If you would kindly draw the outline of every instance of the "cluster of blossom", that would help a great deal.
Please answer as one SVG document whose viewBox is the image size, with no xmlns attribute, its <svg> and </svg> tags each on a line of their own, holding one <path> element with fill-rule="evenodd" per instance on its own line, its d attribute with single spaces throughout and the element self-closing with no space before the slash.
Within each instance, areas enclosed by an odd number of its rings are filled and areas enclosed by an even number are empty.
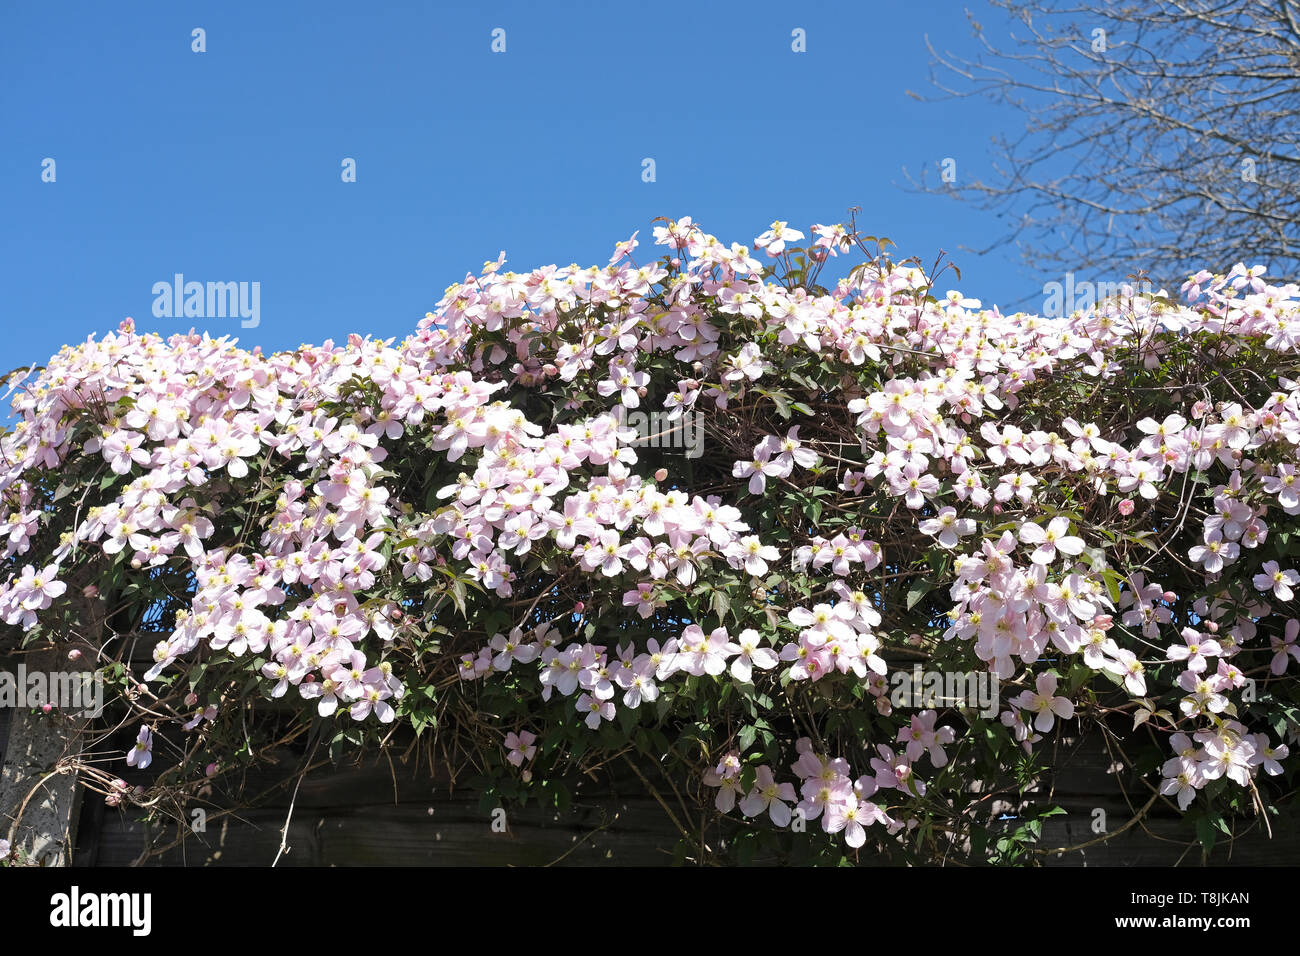
<svg viewBox="0 0 1300 956">
<path fill-rule="evenodd" d="M 883 642 L 872 629 L 880 625 L 882 618 L 865 591 L 852 591 L 843 582 L 835 581 L 831 586 L 837 599 L 834 604 L 819 604 L 810 609 L 795 607 L 788 613 L 788 621 L 800 629 L 797 642 L 787 643 L 780 648 L 780 659 L 791 664 L 783 675 L 792 680 L 818 680 L 835 671 L 865 679 L 869 671 L 882 675 L 886 673 L 887 664 L 879 654 Z"/>
<path fill-rule="evenodd" d="M 1163 782 L 1160 789 L 1163 794 L 1176 796 L 1180 809 L 1186 810 L 1199 790 L 1212 780 L 1225 777 L 1243 787 L 1251 786 L 1250 778 L 1261 766 L 1269 775 L 1279 775 L 1284 770 L 1279 762 L 1289 756 L 1289 749 L 1284 743 L 1271 747 L 1266 734 L 1250 734 L 1242 724 L 1228 718 L 1215 727 L 1198 730 L 1190 736 L 1181 732 L 1171 735 L 1170 744 L 1176 756 L 1165 762 L 1162 768 Z"/>
<path fill-rule="evenodd" d="M 1103 619 L 1102 608 L 1112 606 L 1101 581 L 1084 571 L 1068 568 L 1058 581 L 1048 580 L 1048 564 L 1031 562 L 1028 567 L 1017 566 L 1012 556 L 1021 542 L 1008 530 L 996 542 L 985 538 L 978 553 L 957 556 L 956 580 L 949 591 L 956 604 L 949 612 L 950 623 L 943 635 L 944 639 L 974 640 L 974 652 L 1000 680 L 1014 676 L 1013 655 L 1027 665 L 1037 663 L 1049 645 L 1066 655 L 1081 653 L 1086 664 L 1095 669 L 1106 669 L 1109 663 L 1126 664 L 1126 654 L 1104 635 L 1111 622 Z M 1027 540 L 1039 554 L 1038 534 L 1030 534 Z"/>
<path fill-rule="evenodd" d="M 755 629 L 744 629 L 733 639 L 724 626 L 706 633 L 697 625 L 687 625 L 679 638 L 670 638 L 662 644 L 650 638 L 640 654 L 631 643 L 617 647 L 617 658 L 611 661 L 604 646 L 575 642 L 561 648 L 558 630 L 545 623 L 527 634 L 517 627 L 508 634 L 495 634 L 486 648 L 460 657 L 459 675 L 464 680 L 475 680 L 493 673 L 509 672 L 514 664 L 537 663 L 542 700 L 549 700 L 557 690 L 561 697 L 576 696 L 576 711 L 593 731 L 616 717 L 615 695 L 622 692 L 621 706 L 635 711 L 644 702 L 655 702 L 661 693 L 660 685 L 677 674 L 717 677 L 727 672 L 740 683 L 752 683 L 754 669 L 771 670 L 781 659 Z"/>
<path fill-rule="evenodd" d="M 38 571 L 31 565 L 26 565 L 16 580 L 12 580 L 0 593 L 0 618 L 10 625 L 21 625 L 28 629 L 36 623 L 38 611 L 49 608 L 54 600 L 67 592 L 67 583 L 56 579 L 60 568 L 56 565 L 50 565 Z"/>
<path fill-rule="evenodd" d="M 864 530 L 852 526 L 831 539 L 818 535 L 812 536 L 809 543 L 795 548 L 792 557 L 793 568 L 802 572 L 811 566 L 812 572 L 817 572 L 829 565 L 831 571 L 835 576 L 846 577 L 853 573 L 855 565 L 861 565 L 860 570 L 869 572 L 879 566 L 882 560 L 882 549 L 876 542 L 866 539 Z"/>
<path fill-rule="evenodd" d="M 780 552 L 751 535 L 738 510 L 715 497 L 692 496 L 675 489 L 663 493 L 629 468 L 636 461 L 635 450 L 617 443 L 635 438 L 619 428 L 615 418 L 606 414 L 579 427 L 562 425 L 544 440 L 529 443 L 524 435 L 495 452 L 484 452 L 473 475 L 462 475 L 460 483 L 442 488 L 437 494 L 451 503 L 413 533 L 414 543 L 403 549 L 404 575 L 428 578 L 428 561 L 439 556 L 438 540 L 451 540 L 450 557 L 468 563 L 470 576 L 503 597 L 510 595 L 512 576 L 506 557 L 526 554 L 538 539 L 546 539 L 570 554 L 584 572 L 615 578 L 630 568 L 657 581 L 672 578 L 685 587 L 691 585 L 715 557 L 753 576 L 763 576 Z M 571 488 L 572 472 L 585 462 L 601 466 L 605 474 L 589 478 L 584 487 Z"/>
<path fill-rule="evenodd" d="M 1004 314 L 954 292 L 922 305 L 927 278 L 915 267 L 861 268 L 824 296 L 763 281 L 763 264 L 739 243 L 727 246 L 685 218 L 654 229 L 668 261 L 637 267 L 635 237 L 619 244 L 607 267 L 544 267 L 523 275 L 502 270 L 505 255 L 453 287 L 403 343 L 359 338 L 265 356 L 204 335 L 138 335 L 129 319 L 117 333 L 62 350 L 12 404 L 18 425 L 0 439 L 0 490 L 9 578 L 0 585 L 0 620 L 30 629 L 67 591 L 61 571 L 93 548 L 140 571 L 172 562 L 193 571 L 196 589 L 174 632 L 158 644 L 148 681 L 204 646 L 238 657 L 257 656 L 276 696 L 293 685 L 323 713 L 390 721 L 404 690 L 385 658 L 401 608 L 368 604 L 369 592 L 397 576 L 414 589 L 450 563 L 497 597 L 512 596 L 521 562 L 536 547 L 560 551 L 598 587 L 606 581 L 640 617 L 653 617 L 669 589 L 691 589 L 721 566 L 761 579 L 784 557 L 796 571 L 832 577 L 834 600 L 787 612 L 800 637 L 776 649 L 740 635 L 689 629 L 663 646 L 621 647 L 612 663 L 601 646 L 507 639 L 460 662 L 462 677 L 538 660 L 545 696 L 574 694 L 589 726 L 613 718 L 615 687 L 638 703 L 674 672 L 718 674 L 787 664 L 781 676 L 814 681 L 834 672 L 870 682 L 881 675 L 880 612 L 860 586 L 884 556 L 858 527 L 780 550 L 751 532 L 744 499 L 664 490 L 635 472 L 634 435 L 615 413 L 650 399 L 650 359 L 662 356 L 682 364 L 662 405 L 674 418 L 706 398 L 721 410 L 799 350 L 854 368 L 871 362 L 884 372 L 879 388 L 848 393 L 863 450 L 862 468 L 837 472 L 841 489 L 896 496 L 921 533 L 956 552 L 987 510 L 1014 529 L 976 537 L 972 553 L 955 555 L 948 639 L 971 640 L 973 652 L 999 678 L 1036 665 L 1035 688 L 1012 701 L 1002 717 L 1027 747 L 1069 709 L 1046 670 L 1064 654 L 1116 675 L 1133 696 L 1147 695 L 1146 664 L 1117 639 L 1124 627 L 1160 641 L 1174 603 L 1194 601 L 1133 576 L 1123 581 L 1118 610 L 1107 593 L 1105 560 L 1048 489 L 1070 482 L 1133 514 L 1166 495 L 1182 498 L 1189 474 L 1220 465 L 1230 477 L 1208 491 L 1191 559 L 1205 571 L 1205 592 L 1216 594 L 1223 574 L 1266 540 L 1273 514 L 1300 515 L 1300 385 L 1286 378 L 1260 407 L 1198 400 L 1180 414 L 1106 426 L 1071 418 L 1025 430 L 1011 420 L 1028 386 L 1069 369 L 1105 389 L 1136 353 L 1155 368 L 1176 334 L 1219 334 L 1225 356 L 1249 343 L 1289 354 L 1300 348 L 1300 286 L 1270 286 L 1243 265 L 1224 277 L 1199 272 L 1183 288 L 1190 305 L 1170 308 L 1139 297 L 1055 320 Z M 1187 661 L 1219 658 L 1214 675 L 1190 665 L 1174 686 L 1185 718 L 1210 731 L 1242 675 L 1227 662 L 1268 621 L 1274 675 L 1299 658 L 1292 619 L 1283 626 L 1269 605 L 1200 599 L 1198 634 L 1171 645 L 1170 657 L 1197 642 Z M 46 554 L 32 553 L 46 507 L 36 486 L 85 455 L 103 464 L 112 501 L 76 513 L 75 526 Z M 381 463 L 403 437 L 450 462 L 470 462 L 432 513 L 400 500 Z M 820 456 L 795 430 L 765 437 L 732 472 L 758 497 Z M 596 385 L 578 420 L 543 426 L 494 395 L 511 384 L 528 390 L 576 382 L 581 375 Z M 217 521 L 262 480 L 275 485 L 275 509 L 254 543 L 213 542 Z M 1300 573 L 1269 561 L 1244 572 L 1263 596 L 1287 603 Z M 852 244 L 843 226 L 812 226 L 814 257 L 836 256 Z M 804 235 L 777 221 L 753 246 L 777 259 Z"/>
<path fill-rule="evenodd" d="M 380 550 L 390 518 L 389 491 L 377 479 L 386 453 L 379 438 L 401 435 L 402 424 L 384 415 L 364 427 L 315 410 L 361 365 L 376 377 L 402 362 L 386 344 L 351 340 L 347 351 L 327 345 L 301 354 L 252 355 L 205 336 L 176 336 L 164 350 L 153 336 L 135 336 L 129 320 L 118 334 L 61 353 L 51 372 L 14 403 L 31 414 L 7 440 L 7 450 L 29 449 L 36 435 L 61 435 L 66 442 L 36 441 L 37 462 L 18 463 L 7 477 L 72 453 L 64 427 L 51 430 L 48 423 L 85 406 L 84 393 L 102 393 L 106 401 L 131 398 L 127 413 L 101 424 L 82 451 L 101 454 L 111 472 L 128 477 L 111 503 L 90 509 L 53 552 L 56 563 L 37 573 L 30 567 L 0 590 L 0 611 L 7 622 L 33 626 L 36 615 L 66 590 L 57 565 L 96 541 L 106 556 L 129 555 L 132 568 L 154 567 L 184 556 L 197 582 L 190 609 L 178 612 L 176 630 L 156 646 L 147 681 L 203 643 L 236 656 L 268 654 L 263 673 L 274 681 L 274 696 L 295 684 L 328 715 L 342 702 L 354 718 L 394 719 L 391 703 L 403 690 L 386 664 L 368 662 L 358 645 L 367 634 L 390 637 L 389 609 L 361 612 L 356 595 L 372 587 L 386 562 Z M 248 555 L 207 546 L 231 479 L 245 479 L 265 451 L 302 460 L 298 470 L 314 472 L 314 481 L 284 480 L 272 520 L 262 531 L 262 550 Z M 493 388 L 450 374 L 425 391 L 425 400 L 463 386 L 458 395 L 482 396 Z M 26 482 L 17 481 L 14 492 L 26 497 Z M 26 551 L 27 541 L 14 540 L 14 551 Z"/>
<path fill-rule="evenodd" d="M 798 756 L 791 768 L 800 785 L 777 781 L 769 764 L 757 765 L 753 787 L 743 790 L 741 754 L 731 750 L 704 777 L 705 784 L 718 789 L 714 807 L 726 814 L 738 806 L 743 815 L 751 818 L 766 814 L 774 826 L 784 829 L 797 819 L 801 829 L 808 821 L 820 820 L 822 829 L 829 834 L 842 834 L 846 844 L 855 850 L 865 844 L 869 825 L 878 824 L 893 836 L 913 824 L 893 817 L 881 803 L 890 790 L 905 798 L 925 796 L 926 782 L 915 774 L 915 763 L 927 754 L 936 769 L 949 762 L 944 746 L 953 742 L 955 735 L 951 727 L 936 726 L 937 713 L 928 709 L 912 716 L 909 724 L 898 731 L 899 752 L 884 744 L 876 744 L 870 761 L 871 773 L 854 778 L 849 762 L 841 757 L 830 758 L 815 752 L 809 738 L 799 738 L 794 745 Z"/>
<path fill-rule="evenodd" d="M 760 495 L 765 493 L 767 477 L 784 478 L 792 474 L 795 465 L 808 469 L 817 463 L 818 454 L 798 440 L 799 425 L 791 428 L 784 439 L 769 434 L 754 447 L 752 459 L 734 463 L 733 472 L 734 477 L 749 479 L 748 487 L 751 494 Z"/>
<path fill-rule="evenodd" d="M 654 701 L 661 691 L 658 685 L 675 674 L 718 677 L 729 670 L 731 677 L 744 684 L 753 681 L 753 669 L 770 670 L 783 660 L 791 665 L 785 672 L 791 680 L 817 680 L 834 671 L 866 678 L 869 670 L 881 675 L 887 671 L 885 661 L 878 653 L 882 643 L 871 629 L 882 621 L 865 592 L 852 592 L 836 581 L 837 603 L 792 609 L 788 619 L 800 629 L 798 641 L 785 644 L 777 650 L 764 646 L 762 634 L 752 628 L 743 629 L 733 640 L 724 626 L 705 633 L 699 625 L 687 625 L 679 638 L 670 638 L 661 646 L 655 638 L 647 641 L 645 651 L 638 654 L 632 644 L 618 647 L 618 660 L 610 661 L 603 646 L 577 642 L 559 649 L 557 633 L 548 625 L 541 625 L 528 640 L 518 627 L 508 635 L 496 634 L 485 648 L 460 658 L 459 675 L 466 681 L 509 670 L 514 663 L 538 662 L 543 700 L 549 700 L 554 690 L 567 697 L 581 691 L 576 707 L 592 730 L 615 716 L 614 696 L 617 688 L 623 691 L 623 705 L 634 710 L 643 700 Z"/>
</svg>

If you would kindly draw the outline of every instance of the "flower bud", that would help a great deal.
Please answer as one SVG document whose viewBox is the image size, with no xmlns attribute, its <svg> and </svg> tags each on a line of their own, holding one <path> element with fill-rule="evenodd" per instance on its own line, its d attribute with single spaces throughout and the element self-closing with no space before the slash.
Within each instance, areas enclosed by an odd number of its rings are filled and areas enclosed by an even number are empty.
<svg viewBox="0 0 1300 956">
<path fill-rule="evenodd" d="M 69 660 L 74 662 L 80 660 L 82 653 L 79 649 L 74 648 L 69 650 L 67 655 Z"/>
<path fill-rule="evenodd" d="M 654 473 L 655 481 L 661 482 L 666 480 L 668 474 L 666 468 L 660 468 Z"/>
</svg>

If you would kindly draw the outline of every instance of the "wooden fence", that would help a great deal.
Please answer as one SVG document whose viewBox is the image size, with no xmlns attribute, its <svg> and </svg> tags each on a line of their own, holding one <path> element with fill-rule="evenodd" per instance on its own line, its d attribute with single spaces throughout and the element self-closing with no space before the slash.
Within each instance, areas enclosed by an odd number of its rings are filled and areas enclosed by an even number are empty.
<svg viewBox="0 0 1300 956">
<path fill-rule="evenodd" d="M 108 808 L 99 793 L 81 800 L 71 826 L 72 862 L 79 866 L 168 865 L 209 866 L 266 866 L 281 855 L 280 866 L 359 865 L 670 865 L 680 833 L 644 782 L 634 775 L 580 781 L 574 788 L 574 804 L 562 813 L 536 806 L 507 806 L 504 817 L 481 805 L 480 795 L 434 771 L 381 756 L 336 768 L 325 766 L 308 773 L 293 790 L 303 755 L 285 750 L 237 781 L 252 807 L 235 812 L 220 783 L 200 804 L 179 809 L 192 824 L 178 842 L 179 825 L 150 833 L 139 809 Z M 1291 865 L 1300 860 L 1300 817 L 1293 797 L 1271 823 L 1271 836 L 1258 818 L 1239 824 L 1231 839 L 1224 835 L 1207 859 L 1177 812 L 1160 800 L 1138 824 L 1124 829 L 1150 793 L 1121 794 L 1100 737 L 1085 737 L 1060 747 L 1053 773 L 1033 796 L 1038 803 L 1059 805 L 1068 812 L 1045 820 L 1039 847 L 1084 847 L 1062 855 L 1043 855 L 1043 865 Z M 0 707 L 0 766 L 5 765 L 10 726 L 36 727 L 21 714 Z M 148 783 L 150 775 L 132 772 L 122 763 L 115 768 L 128 783 Z M 286 852 L 280 855 L 281 833 L 288 820 Z M 7 833 L 10 820 L 0 818 L 0 837 Z M 867 865 L 887 863 L 884 859 L 868 857 Z M 1104 813 L 1104 834 L 1094 829 Z"/>
<path fill-rule="evenodd" d="M 188 831 L 178 843 L 178 824 L 150 834 L 137 811 L 108 808 L 99 794 L 83 801 L 76 830 L 73 864 L 81 866 L 166 865 L 211 866 L 266 866 L 280 855 L 281 833 L 288 819 L 287 850 L 278 862 L 282 866 L 361 865 L 671 865 L 679 834 L 659 804 L 636 776 L 578 783 L 573 805 L 562 814 L 533 805 L 495 816 L 480 805 L 479 795 L 460 786 L 451 790 L 445 777 L 380 757 L 354 766 L 320 768 L 304 776 L 294 796 L 293 784 L 302 756 L 285 750 L 273 763 L 249 772 L 240 781 L 244 794 L 266 794 L 253 808 L 223 814 L 221 793 L 184 812 L 193 824 L 194 809 L 203 809 L 202 832 Z M 1101 810 L 1107 833 L 1121 830 L 1134 816 L 1109 770 L 1109 759 L 1097 740 L 1079 741 L 1035 797 L 1063 807 L 1068 813 L 1047 819 L 1039 846 L 1049 848 L 1093 844 L 1067 854 L 1043 856 L 1043 865 L 1288 865 L 1300 860 L 1300 824 L 1293 810 L 1272 821 L 1271 839 L 1258 819 L 1239 826 L 1233 838 L 1223 837 L 1207 860 L 1176 813 L 1160 802 L 1140 823 L 1103 842 L 1093 828 Z M 1144 794 L 1132 794 L 1134 808 L 1146 802 Z M 164 851 L 143 858 L 148 845 Z M 866 858 L 868 866 L 886 863 L 884 859 Z M 147 779 L 124 772 L 124 780 Z"/>
</svg>

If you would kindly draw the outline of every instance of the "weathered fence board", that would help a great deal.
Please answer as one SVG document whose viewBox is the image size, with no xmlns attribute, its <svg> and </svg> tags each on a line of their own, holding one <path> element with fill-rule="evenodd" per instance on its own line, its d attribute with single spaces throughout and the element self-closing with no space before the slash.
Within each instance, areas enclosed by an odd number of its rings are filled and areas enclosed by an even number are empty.
<svg viewBox="0 0 1300 956">
<path fill-rule="evenodd" d="M 290 820 L 282 866 L 357 865 L 669 865 L 680 834 L 657 802 L 631 774 L 614 782 L 581 781 L 574 805 L 562 813 L 537 806 L 507 808 L 505 833 L 495 832 L 475 793 L 459 786 L 451 793 L 445 776 L 380 758 L 359 766 L 323 768 L 304 777 L 290 818 L 291 784 L 302 755 L 285 751 L 276 763 L 251 770 L 241 779 L 244 794 L 266 794 L 254 808 L 222 816 L 218 808 L 234 804 L 219 793 L 196 807 L 210 814 L 206 832 L 190 834 L 184 842 L 144 861 L 149 865 L 266 866 L 276 859 L 286 818 Z M 1085 847 L 1062 855 L 1045 855 L 1041 861 L 1046 866 L 1215 865 L 1292 865 L 1300 859 L 1300 814 L 1293 800 L 1271 824 L 1272 838 L 1258 818 L 1238 823 L 1235 840 L 1224 837 L 1206 859 L 1171 803 L 1161 798 L 1140 823 L 1105 841 L 1098 838 L 1123 828 L 1151 797 L 1147 787 L 1122 795 L 1101 735 L 1061 740 L 1052 773 L 1031 796 L 1036 802 L 1060 805 L 1068 813 L 1045 820 L 1039 847 Z M 97 793 L 82 806 L 73 861 L 78 866 L 122 866 L 139 861 L 150 837 L 137 811 L 109 809 Z M 5 759 L 7 731 L 13 715 L 0 708 L 0 763 Z M 145 664 L 152 640 L 140 640 L 132 657 Z M 119 768 L 129 783 L 147 783 L 150 776 Z M 174 825 L 156 846 L 176 839 Z M 1104 814 L 1105 832 L 1094 830 L 1099 813 Z"/>
<path fill-rule="evenodd" d="M 290 848 L 278 864 L 284 866 L 339 865 L 538 865 L 559 862 L 569 865 L 662 865 L 670 862 L 675 839 L 659 805 L 648 795 L 615 796 L 591 786 L 592 796 L 579 795 L 563 814 L 537 806 L 511 807 L 501 820 L 504 832 L 493 830 L 494 816 L 480 808 L 478 796 L 462 788 L 448 795 L 445 782 L 415 778 L 398 767 L 396 778 L 385 760 L 361 766 L 318 770 L 306 776 L 296 794 L 286 842 Z M 289 808 L 289 786 L 262 807 L 220 817 L 213 809 L 204 833 L 190 834 L 185 842 L 149 862 L 211 866 L 268 865 L 276 858 Z M 77 862 L 87 865 L 128 865 L 137 859 L 145 844 L 146 830 L 131 814 L 108 811 Z M 249 793 L 274 784 L 277 774 L 262 771 L 245 781 Z M 289 779 L 297 763 L 288 759 L 279 779 Z"/>
<path fill-rule="evenodd" d="M 1160 798 L 1148 815 L 1123 834 L 1061 857 L 1050 857 L 1043 861 L 1049 865 L 1194 865 L 1204 862 L 1216 865 L 1291 865 L 1300 860 L 1300 812 L 1292 799 L 1279 816 L 1271 819 L 1272 838 L 1261 818 L 1239 821 L 1232 839 L 1223 835 L 1208 858 L 1203 860 L 1201 846 L 1188 844 L 1193 838 L 1171 798 Z M 1144 786 L 1125 795 L 1120 792 L 1111 757 L 1100 734 L 1091 734 L 1077 740 L 1063 742 L 1060 759 L 1049 782 L 1051 801 L 1067 811 L 1066 815 L 1049 818 L 1044 822 L 1041 847 L 1077 846 L 1096 841 L 1099 836 L 1119 830 L 1151 799 L 1151 791 Z M 1102 834 L 1093 829 L 1098 810 L 1104 815 L 1104 830 Z"/>
<path fill-rule="evenodd" d="M 562 814 L 537 806 L 507 808 L 505 833 L 493 832 L 491 814 L 479 807 L 478 795 L 459 787 L 449 795 L 445 778 L 381 759 L 358 766 L 323 768 L 306 776 L 298 789 L 281 866 L 346 865 L 670 865 L 679 834 L 660 806 L 634 777 L 610 782 L 584 781 L 576 788 L 575 804 Z M 1175 811 L 1159 800 L 1147 818 L 1123 833 L 1075 852 L 1041 859 L 1047 866 L 1197 865 L 1202 864 L 1290 865 L 1300 858 L 1300 829 L 1293 811 L 1274 820 L 1271 840 L 1258 821 L 1248 821 L 1234 842 L 1225 837 L 1206 861 Z M 1130 806 L 1118 791 L 1102 741 L 1088 736 L 1069 751 L 1055 773 L 1032 797 L 1064 807 L 1068 814 L 1047 820 L 1039 846 L 1048 848 L 1075 846 L 1099 839 L 1093 828 L 1096 810 L 1104 810 L 1107 833 L 1117 831 L 1132 819 Z M 255 809 L 218 817 L 219 794 L 210 802 L 207 829 L 147 862 L 191 866 L 266 866 L 276 859 L 292 790 L 284 785 Z M 83 838 L 75 862 L 84 865 L 128 865 L 138 859 L 146 843 L 146 830 L 134 815 L 104 808 L 97 797 L 82 817 Z M 286 752 L 278 765 L 251 771 L 243 781 L 246 793 L 263 793 L 291 780 L 301 757 Z M 1133 808 L 1145 805 L 1151 794 L 1147 789 L 1129 795 Z M 163 846 L 176 837 L 168 830 Z"/>
<path fill-rule="evenodd" d="M 13 837 L 15 851 L 44 866 L 60 866 L 71 862 L 80 792 L 75 771 L 66 761 L 76 756 L 80 746 L 80 732 L 89 721 L 83 717 L 60 713 L 47 715 L 30 708 L 16 708 L 9 716 L 8 737 L 0 763 L 0 836 Z M 85 670 L 85 664 L 75 665 L 57 652 L 49 649 L 30 656 L 30 669 L 51 673 L 64 669 Z"/>
</svg>

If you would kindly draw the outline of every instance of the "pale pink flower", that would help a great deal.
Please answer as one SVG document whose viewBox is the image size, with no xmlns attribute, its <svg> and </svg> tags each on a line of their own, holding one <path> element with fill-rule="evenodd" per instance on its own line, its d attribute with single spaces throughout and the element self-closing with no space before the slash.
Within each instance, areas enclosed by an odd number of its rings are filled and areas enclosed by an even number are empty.
<svg viewBox="0 0 1300 956">
<path fill-rule="evenodd" d="M 1287 602 L 1291 601 L 1294 597 L 1294 587 L 1300 583 L 1300 574 L 1291 569 L 1281 570 L 1278 561 L 1274 560 L 1263 563 L 1261 573 L 1255 575 L 1252 580 L 1255 588 L 1261 591 L 1271 591 L 1277 600 Z"/>
<path fill-rule="evenodd" d="M 1034 726 L 1037 731 L 1045 733 L 1051 729 L 1057 716 L 1065 721 L 1074 717 L 1074 704 L 1065 697 L 1055 695 L 1058 683 L 1057 676 L 1045 672 L 1036 678 L 1036 691 L 1024 691 L 1011 702 L 1018 707 L 1036 714 Z"/>
<path fill-rule="evenodd" d="M 1046 530 L 1034 523 L 1027 523 L 1021 527 L 1018 536 L 1021 543 L 1038 545 L 1031 557 L 1032 562 L 1046 565 L 1055 561 L 1058 551 L 1068 556 L 1076 556 L 1083 551 L 1084 543 L 1081 538 L 1067 534 L 1069 526 L 1068 518 L 1057 516 L 1050 521 Z"/>
<path fill-rule="evenodd" d="M 507 761 L 516 767 L 520 767 L 524 762 L 532 760 L 537 750 L 535 743 L 537 736 L 526 730 L 518 733 L 511 732 L 506 735 L 504 745 L 508 750 Z"/>
<path fill-rule="evenodd" d="M 771 767 L 765 764 L 757 768 L 754 789 L 740 801 L 741 812 L 748 817 L 754 817 L 767 810 L 773 824 L 782 828 L 788 825 L 791 819 L 791 812 L 789 804 L 795 802 L 797 798 L 793 785 L 788 782 L 776 783 Z"/>
</svg>

